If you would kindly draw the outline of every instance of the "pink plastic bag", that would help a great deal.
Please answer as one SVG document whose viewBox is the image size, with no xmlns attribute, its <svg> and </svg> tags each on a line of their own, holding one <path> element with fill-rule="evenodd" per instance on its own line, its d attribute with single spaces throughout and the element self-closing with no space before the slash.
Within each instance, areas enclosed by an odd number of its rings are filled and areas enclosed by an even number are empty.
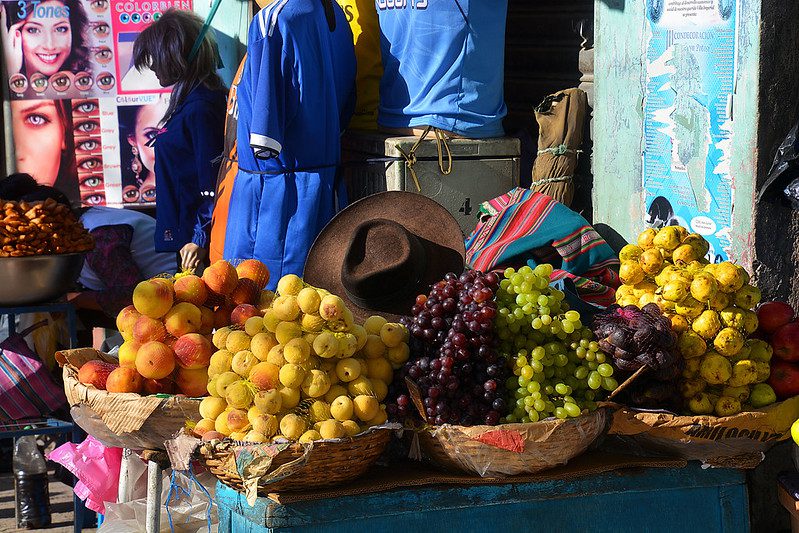
<svg viewBox="0 0 799 533">
<path fill-rule="evenodd" d="M 54 449 L 47 458 L 62 465 L 78 478 L 78 482 L 74 488 L 74 492 L 80 499 L 85 500 L 87 508 L 105 515 L 105 502 L 116 502 L 117 498 L 122 452 L 122 448 L 112 448 L 106 447 L 89 435 L 81 444 L 67 443 Z"/>
</svg>

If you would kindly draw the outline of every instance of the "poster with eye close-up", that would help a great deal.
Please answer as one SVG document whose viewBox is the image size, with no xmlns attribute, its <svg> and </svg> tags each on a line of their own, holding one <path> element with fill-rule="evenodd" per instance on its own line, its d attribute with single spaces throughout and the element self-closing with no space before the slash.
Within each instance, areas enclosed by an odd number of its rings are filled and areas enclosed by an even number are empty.
<svg viewBox="0 0 799 533">
<path fill-rule="evenodd" d="M 75 205 L 106 205 L 120 207 L 150 206 L 155 204 L 154 150 L 152 141 L 159 130 L 169 99 L 170 88 L 161 87 L 153 71 L 137 72 L 132 59 L 133 45 L 138 34 L 169 8 L 192 10 L 191 0 L 132 1 L 128 0 L 0 0 L 0 35 L 7 75 L 5 81 L 10 102 L 16 171 L 30 173 L 40 183 L 54 186 L 65 192 Z"/>
</svg>

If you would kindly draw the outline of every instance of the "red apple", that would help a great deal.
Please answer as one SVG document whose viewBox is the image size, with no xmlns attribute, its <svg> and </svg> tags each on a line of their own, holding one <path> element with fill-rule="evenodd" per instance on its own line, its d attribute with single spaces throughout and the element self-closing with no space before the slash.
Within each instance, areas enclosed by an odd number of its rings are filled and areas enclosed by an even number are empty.
<svg viewBox="0 0 799 533">
<path fill-rule="evenodd" d="M 794 316 L 794 310 L 786 303 L 778 301 L 766 302 L 760 305 L 757 310 L 757 316 L 759 324 L 759 328 L 763 331 L 769 334 L 773 333 L 782 326 L 792 321 Z"/>
<path fill-rule="evenodd" d="M 793 322 L 782 326 L 774 332 L 771 342 L 772 347 L 774 350 L 774 356 L 782 360 L 790 362 L 799 362 L 799 323 Z"/>
<path fill-rule="evenodd" d="M 231 324 L 231 314 L 234 308 L 229 306 L 219 306 L 214 312 L 214 327 L 217 329 L 227 326 Z"/>
<path fill-rule="evenodd" d="M 175 385 L 174 380 L 170 377 L 159 379 L 145 379 L 143 383 L 143 388 L 145 395 L 162 393 L 163 394 L 173 394 L 175 391 Z"/>
<path fill-rule="evenodd" d="M 257 308 L 250 304 L 241 304 L 234 308 L 231 314 L 231 324 L 243 325 L 248 319 L 254 316 L 261 316 L 261 312 Z"/>
<path fill-rule="evenodd" d="M 774 390 L 779 400 L 781 400 L 799 395 L 799 366 L 788 362 L 775 360 L 771 365 L 771 373 L 768 382 Z"/>
<path fill-rule="evenodd" d="M 93 385 L 96 389 L 105 390 L 108 376 L 119 367 L 117 365 L 100 360 L 91 360 L 81 366 L 78 373 L 78 379 L 82 384 Z"/>
</svg>

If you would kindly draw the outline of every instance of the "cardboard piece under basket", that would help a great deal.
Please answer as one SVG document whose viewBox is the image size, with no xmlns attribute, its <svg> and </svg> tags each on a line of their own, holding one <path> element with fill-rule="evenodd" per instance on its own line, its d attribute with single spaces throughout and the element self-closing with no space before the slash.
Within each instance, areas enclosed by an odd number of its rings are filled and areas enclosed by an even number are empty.
<svg viewBox="0 0 799 533">
<path fill-rule="evenodd" d="M 749 469 L 754 468 L 762 461 L 765 452 L 776 443 L 790 438 L 790 427 L 799 416 L 799 395 L 757 410 L 745 411 L 732 416 L 722 417 L 703 415 L 681 415 L 660 411 L 645 411 L 619 405 L 614 412 L 611 426 L 608 433 L 611 438 L 625 445 L 634 453 L 647 452 L 683 458 L 689 460 L 700 460 L 714 466 Z"/>
<path fill-rule="evenodd" d="M 169 397 L 143 396 L 133 393 L 109 393 L 78 381 L 78 369 L 86 362 L 97 359 L 117 364 L 115 358 L 91 348 L 83 348 L 56 352 L 56 359 L 63 368 L 64 387 L 74 421 L 89 434 L 108 446 L 144 449 L 163 450 L 165 442 L 189 421 L 200 421 L 199 406 L 200 400 L 174 396 Z"/>
<path fill-rule="evenodd" d="M 396 489 L 436 485 L 460 485 L 467 486 L 538 482 L 553 480 L 567 480 L 631 468 L 683 468 L 688 462 L 682 459 L 660 458 L 649 458 L 603 452 L 591 452 L 575 458 L 566 465 L 535 474 L 513 476 L 498 478 L 486 478 L 473 475 L 446 473 L 421 463 L 413 462 L 397 465 L 373 467 L 366 475 L 346 485 L 328 488 L 319 488 L 306 492 L 269 493 L 268 498 L 276 503 L 286 505 L 294 503 L 389 491 Z"/>
</svg>

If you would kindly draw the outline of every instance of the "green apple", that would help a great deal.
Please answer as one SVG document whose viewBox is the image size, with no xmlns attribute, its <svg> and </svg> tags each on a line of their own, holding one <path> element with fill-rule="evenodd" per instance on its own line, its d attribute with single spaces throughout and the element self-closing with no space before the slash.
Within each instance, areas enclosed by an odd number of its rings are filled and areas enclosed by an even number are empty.
<svg viewBox="0 0 799 533">
<path fill-rule="evenodd" d="M 791 435 L 795 443 L 799 444 L 799 419 L 792 424 L 791 429 Z"/>
<path fill-rule="evenodd" d="M 772 387 L 764 383 L 759 383 L 753 386 L 749 399 L 749 401 L 753 407 L 760 408 L 774 403 L 778 400 Z"/>
</svg>

